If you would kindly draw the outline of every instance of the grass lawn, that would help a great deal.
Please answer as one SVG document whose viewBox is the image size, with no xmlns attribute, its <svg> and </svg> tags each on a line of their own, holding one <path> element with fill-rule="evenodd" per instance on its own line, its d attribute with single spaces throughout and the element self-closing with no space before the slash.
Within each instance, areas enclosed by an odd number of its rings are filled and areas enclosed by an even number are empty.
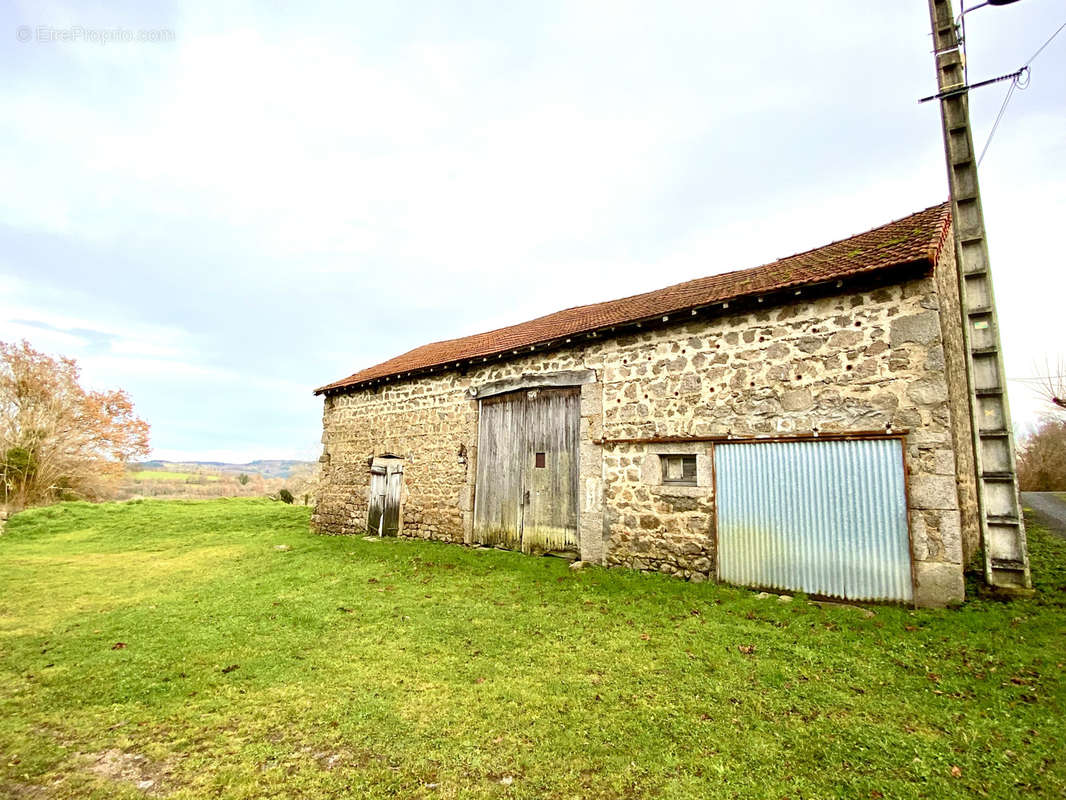
<svg viewBox="0 0 1066 800">
<path fill-rule="evenodd" d="M 60 505 L 16 515 L 0 538 L 0 796 L 13 798 L 246 797 L 756 798 L 1061 797 L 1066 790 L 1066 542 L 1029 528 L 1036 598 L 1007 604 L 975 597 L 957 612 L 811 605 L 799 596 L 789 604 L 739 589 L 597 567 L 574 573 L 560 560 L 430 543 L 317 536 L 308 532 L 308 509 L 257 499 Z"/>
</svg>

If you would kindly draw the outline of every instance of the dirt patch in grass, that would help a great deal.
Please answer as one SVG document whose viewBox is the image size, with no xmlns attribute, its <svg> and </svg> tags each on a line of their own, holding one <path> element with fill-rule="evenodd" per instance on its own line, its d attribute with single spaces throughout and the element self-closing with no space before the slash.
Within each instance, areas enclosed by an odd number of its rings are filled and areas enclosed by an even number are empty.
<svg viewBox="0 0 1066 800">
<path fill-rule="evenodd" d="M 7 800 L 37 800 L 40 798 L 48 797 L 48 791 L 47 787 L 23 783 L 15 781 L 7 782 L 0 781 L 0 797 L 7 798 Z"/>
<path fill-rule="evenodd" d="M 88 759 L 90 763 L 89 770 L 95 775 L 112 781 L 129 784 L 149 795 L 160 795 L 166 793 L 166 785 L 169 779 L 170 771 L 167 765 L 154 762 L 142 755 L 123 751 L 117 748 L 112 748 L 99 753 L 89 754 Z"/>
</svg>

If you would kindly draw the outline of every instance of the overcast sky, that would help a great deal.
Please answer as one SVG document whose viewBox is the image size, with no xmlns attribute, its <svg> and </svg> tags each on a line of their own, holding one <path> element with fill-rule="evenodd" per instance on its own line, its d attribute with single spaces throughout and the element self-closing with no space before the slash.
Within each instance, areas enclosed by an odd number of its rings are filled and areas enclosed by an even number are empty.
<svg viewBox="0 0 1066 800">
<path fill-rule="evenodd" d="M 768 261 L 865 230 L 941 201 L 948 195 L 937 107 L 915 102 L 936 90 L 926 0 L 723 3 L 468 2 L 295 4 L 286 12 L 272 4 L 136 2 L 4 5 L 0 55 L 0 340 L 27 339 L 40 350 L 77 357 L 93 387 L 125 387 L 152 428 L 156 456 L 240 461 L 268 457 L 318 458 L 322 402 L 310 390 L 418 345 L 517 322 L 540 314 Z M 1023 380 L 1063 350 L 1063 226 L 1066 222 L 1066 31 L 1034 61 L 1030 88 L 1014 95 L 983 164 L 981 176 L 1008 375 Z M 1066 19 L 1062 0 L 1027 0 L 967 14 L 970 76 L 974 81 L 1016 70 Z M 971 94 L 975 138 L 982 147 L 1007 89 L 1005 82 Z M 1040 406 L 1025 382 L 1014 381 L 1010 391 L 1016 424 L 1031 424 Z M 165 41 L 91 42 L 113 28 Z"/>
</svg>

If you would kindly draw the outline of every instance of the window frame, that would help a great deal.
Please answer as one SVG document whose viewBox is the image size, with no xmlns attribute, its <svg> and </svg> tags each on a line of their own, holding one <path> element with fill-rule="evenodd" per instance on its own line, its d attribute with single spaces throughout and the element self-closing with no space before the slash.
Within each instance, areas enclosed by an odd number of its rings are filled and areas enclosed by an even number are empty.
<svg viewBox="0 0 1066 800">
<path fill-rule="evenodd" d="M 665 453 L 659 455 L 661 467 L 661 485 L 674 487 L 681 486 L 693 487 L 698 486 L 698 456 L 694 453 Z M 681 462 L 681 478 L 669 478 L 669 465 L 674 458 Z M 686 475 L 686 464 L 691 464 L 690 474 Z"/>
</svg>

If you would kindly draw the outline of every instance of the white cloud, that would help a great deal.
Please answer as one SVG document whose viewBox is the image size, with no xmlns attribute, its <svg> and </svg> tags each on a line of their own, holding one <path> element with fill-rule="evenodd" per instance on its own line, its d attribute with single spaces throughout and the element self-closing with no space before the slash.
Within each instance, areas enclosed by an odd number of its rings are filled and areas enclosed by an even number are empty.
<svg viewBox="0 0 1066 800">
<path fill-rule="evenodd" d="M 84 338 L 61 331 L 45 329 L 19 321 L 0 319 L 0 340 L 12 343 L 26 340 L 36 349 L 43 352 L 62 354 L 81 351 L 89 343 Z"/>
<path fill-rule="evenodd" d="M 925 8 L 873 8 L 842 16 L 839 1 L 708 8 L 705 4 L 569 3 L 559 6 L 484 6 L 471 16 L 364 5 L 323 14 L 232 3 L 225 13 L 183 2 L 166 12 L 140 7 L 126 27 L 146 27 L 145 14 L 176 30 L 176 42 L 161 46 L 56 47 L 16 50 L 22 68 L 0 91 L 0 182 L 15 189 L 0 195 L 0 220 L 17 236 L 0 257 L 0 337 L 29 336 L 38 347 L 79 357 L 92 380 L 139 388 L 161 435 L 186 436 L 180 421 L 222 413 L 205 398 L 220 392 L 253 415 L 257 393 L 290 428 L 319 423 L 309 389 L 411 345 L 517 322 L 565 307 L 635 293 L 693 277 L 759 264 L 869 228 L 946 195 L 936 109 L 914 103 L 933 83 Z M 1054 350 L 1064 265 L 1054 236 L 1066 210 L 1066 128 L 1061 102 L 1063 49 L 1055 45 L 1034 66 L 1034 84 L 1015 98 L 982 171 L 1008 374 L 1024 378 L 1034 353 Z M 1052 11 L 1036 3 L 973 14 L 971 68 L 975 75 L 1023 57 L 1052 21 Z M 27 19 L 53 24 L 120 23 L 135 12 L 75 3 L 19 12 Z M 999 105 L 999 89 L 973 93 L 978 145 Z M 206 419 L 200 438 L 232 439 L 231 419 Z M 265 449 L 277 431 L 256 418 L 255 434 Z M 1029 418 L 1028 402 L 1015 398 L 1015 417 Z"/>
</svg>

